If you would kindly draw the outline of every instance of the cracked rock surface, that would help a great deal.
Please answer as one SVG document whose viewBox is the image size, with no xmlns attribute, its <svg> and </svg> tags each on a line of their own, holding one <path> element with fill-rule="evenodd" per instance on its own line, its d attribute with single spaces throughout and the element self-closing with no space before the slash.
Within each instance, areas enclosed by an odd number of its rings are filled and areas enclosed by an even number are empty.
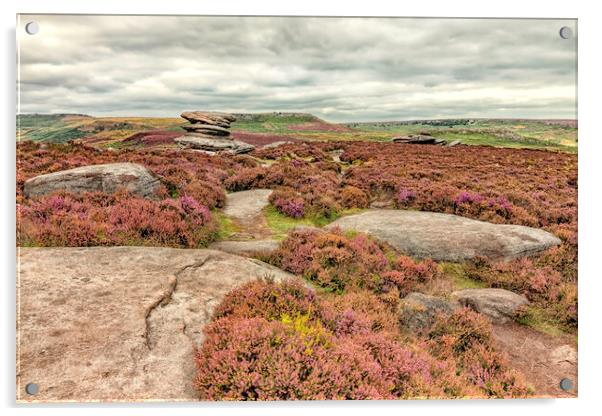
<svg viewBox="0 0 602 416">
<path fill-rule="evenodd" d="M 290 274 L 259 261 L 212 250 L 194 250 L 148 247 L 98 247 L 64 248 L 19 248 L 17 315 L 17 401 L 139 401 L 143 400 L 186 401 L 198 399 L 192 384 L 195 373 L 193 352 L 203 341 L 202 329 L 210 320 L 213 309 L 232 288 L 259 277 L 271 275 L 278 280 L 289 278 Z M 39 393 L 33 397 L 25 393 L 25 384 L 38 383 Z"/>
</svg>

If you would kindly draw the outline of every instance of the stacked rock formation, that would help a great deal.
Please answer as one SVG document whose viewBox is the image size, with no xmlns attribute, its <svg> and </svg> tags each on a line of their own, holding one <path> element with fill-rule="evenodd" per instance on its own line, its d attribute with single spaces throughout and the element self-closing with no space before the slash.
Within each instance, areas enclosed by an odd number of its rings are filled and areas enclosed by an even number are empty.
<svg viewBox="0 0 602 416">
<path fill-rule="evenodd" d="M 212 154 L 219 152 L 225 152 L 233 154 L 248 153 L 255 147 L 246 143 L 235 140 L 230 137 L 230 123 L 237 120 L 232 114 L 209 112 L 193 111 L 181 113 L 181 117 L 189 121 L 192 124 L 181 127 L 187 132 L 184 136 L 174 139 L 174 141 L 189 148 L 195 149 Z"/>
<path fill-rule="evenodd" d="M 461 143 L 456 140 L 448 144 L 446 140 L 439 138 L 434 137 L 427 133 L 421 133 L 416 135 L 412 134 L 405 136 L 393 137 L 392 141 L 396 143 L 407 144 L 429 144 L 445 146 L 452 147 Z"/>
</svg>

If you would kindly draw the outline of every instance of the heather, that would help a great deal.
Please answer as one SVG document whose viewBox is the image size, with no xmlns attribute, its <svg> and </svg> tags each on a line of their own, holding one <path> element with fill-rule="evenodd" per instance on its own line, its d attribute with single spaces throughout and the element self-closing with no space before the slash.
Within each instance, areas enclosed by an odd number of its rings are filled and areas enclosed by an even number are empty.
<svg viewBox="0 0 602 416">
<path fill-rule="evenodd" d="M 428 259 L 419 261 L 403 255 L 399 255 L 364 234 L 347 235 L 336 229 L 331 231 L 307 230 L 302 229 L 292 231 L 282 243 L 280 249 L 269 257 L 269 261 L 281 268 L 292 273 L 304 276 L 307 280 L 330 292 L 341 293 L 349 290 L 364 289 L 379 294 L 384 299 L 389 299 L 393 302 L 413 290 L 424 289 L 438 281 L 443 279 L 442 271 L 436 263 Z"/>
<path fill-rule="evenodd" d="M 248 165 L 249 161 L 243 157 L 225 158 L 214 158 L 197 153 L 172 150 L 134 150 L 102 151 L 91 147 L 75 144 L 36 144 L 29 141 L 17 144 L 17 226 L 18 245 L 47 246 L 136 245 L 153 245 L 177 247 L 203 247 L 217 237 L 217 226 L 210 209 L 224 206 L 225 196 L 222 181 L 229 173 Z M 62 192 L 40 198 L 26 199 L 23 194 L 23 183 L 28 179 L 37 175 L 89 165 L 115 162 L 133 162 L 143 165 L 160 178 L 162 185 L 153 199 L 142 199 L 125 193 L 72 195 Z"/>
<path fill-rule="evenodd" d="M 121 192 L 111 195 L 100 193 L 87 193 L 79 197 L 63 192 L 59 192 L 17 207 L 20 219 L 19 240 L 22 245 L 53 246 L 137 245 L 150 246 L 201 247 L 214 239 L 217 229 L 208 208 L 190 196 L 152 201 L 130 195 L 126 192 Z"/>
<path fill-rule="evenodd" d="M 565 281 L 562 274 L 553 266 L 546 264 L 547 256 L 554 256 L 557 248 L 541 257 L 533 259 L 525 258 L 509 262 L 492 262 L 481 259 L 468 263 L 465 269 L 468 277 L 474 280 L 482 281 L 493 287 L 499 287 L 523 294 L 534 304 L 540 307 L 544 312 L 544 317 L 551 321 L 557 322 L 567 329 L 575 329 L 577 325 L 577 286 L 575 281 Z"/>
<path fill-rule="evenodd" d="M 427 338 L 403 338 L 399 336 L 393 309 L 368 290 L 350 291 L 342 295 L 317 293 L 296 279 L 280 283 L 265 279 L 251 282 L 230 292 L 215 311 L 212 323 L 205 328 L 205 341 L 195 355 L 198 371 L 194 384 L 203 400 L 397 399 L 405 398 L 504 397 L 524 397 L 530 392 L 519 376 L 507 368 L 505 358 L 496 352 L 490 337 L 490 329 L 469 311 L 463 311 L 461 317 L 441 318 Z M 450 354 L 434 341 L 439 335 L 439 327 L 448 324 L 448 319 L 454 330 L 444 345 L 462 344 L 462 349 L 454 348 Z M 467 363 L 474 357 L 480 357 L 471 366 Z"/>
<path fill-rule="evenodd" d="M 317 149 L 325 153 L 335 149 L 343 149 L 340 159 L 342 163 L 336 186 L 332 181 L 316 184 L 308 191 L 292 182 L 286 184 L 297 191 L 295 198 L 304 197 L 306 207 L 315 194 L 329 196 L 336 213 L 341 208 L 363 208 L 370 204 L 406 209 L 442 212 L 495 223 L 522 225 L 544 229 L 560 237 L 563 245 L 548 250 L 529 259 L 508 262 L 504 267 L 516 270 L 515 274 L 497 270 L 500 266 L 481 263 L 479 267 L 468 264 L 469 277 L 495 287 L 502 287 L 525 294 L 543 313 L 544 319 L 571 331 L 575 331 L 577 315 L 577 161 L 576 155 L 533 150 L 500 149 L 488 147 L 461 147 L 452 149 L 434 146 L 419 146 L 361 142 L 345 143 L 311 143 Z M 282 164 L 295 157 L 295 144 L 256 152 L 265 157 L 273 157 Z M 315 149 L 313 157 L 321 163 L 325 158 Z M 306 147 L 299 147 L 302 153 Z"/>
<path fill-rule="evenodd" d="M 200 233 L 195 222 L 179 219 L 172 231 L 190 236 L 183 239 L 175 235 L 167 237 L 163 222 L 174 210 L 164 205 L 181 197 L 190 197 L 210 210 L 220 209 L 225 204 L 225 192 L 259 188 L 274 189 L 269 203 L 279 214 L 304 223 L 325 224 L 349 210 L 378 206 L 449 213 L 496 223 L 522 225 L 546 229 L 561 238 L 563 244 L 526 260 L 517 260 L 501 265 L 484 261 L 465 265 L 467 277 L 490 286 L 507 288 L 526 295 L 547 320 L 571 331 L 576 329 L 577 306 L 577 156 L 572 154 L 524 149 L 520 150 L 477 146 L 442 147 L 366 142 L 298 142 L 270 148 L 259 148 L 246 156 L 209 156 L 198 152 L 151 148 L 104 150 L 79 144 L 41 144 L 20 141 L 17 146 L 17 202 L 19 206 L 19 245 L 73 245 L 83 241 L 89 245 L 139 243 L 149 234 L 157 244 L 184 247 L 197 243 L 202 246 L 213 237 L 211 221 L 202 226 L 205 232 Z M 44 202 L 23 198 L 23 181 L 37 175 L 86 165 L 112 162 L 135 162 L 143 165 L 160 178 L 163 184 L 155 201 L 132 201 L 136 212 L 152 213 L 149 222 L 158 221 L 156 227 L 142 226 L 127 239 L 122 232 L 115 235 L 110 218 L 126 200 L 115 196 L 105 196 L 113 203 L 97 206 L 81 197 L 71 197 L 90 208 L 72 205 L 73 212 L 57 211 L 56 215 L 44 209 Z M 417 284 L 391 263 L 379 263 L 377 251 L 370 248 L 373 243 L 366 243 L 368 255 L 344 242 L 319 241 L 318 258 L 327 266 L 323 267 L 315 259 L 308 269 L 309 279 L 335 292 L 352 285 L 388 293 L 391 298 L 405 293 Z M 296 264 L 313 243 L 301 244 L 299 236 L 286 241 L 279 258 L 287 268 L 298 270 Z M 355 256 L 378 272 L 371 274 L 349 259 Z M 445 283 L 445 279 L 424 280 L 421 285 Z M 340 155 L 340 164 L 333 159 L 332 151 Z M 95 214 L 83 213 L 93 207 Z"/>
</svg>

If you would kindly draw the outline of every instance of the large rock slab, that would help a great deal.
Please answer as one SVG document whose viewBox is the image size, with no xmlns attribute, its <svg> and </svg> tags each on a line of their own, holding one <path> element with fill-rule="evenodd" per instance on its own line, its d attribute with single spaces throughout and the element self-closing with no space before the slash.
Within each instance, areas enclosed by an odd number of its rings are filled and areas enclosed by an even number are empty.
<svg viewBox="0 0 602 416">
<path fill-rule="evenodd" d="M 182 126 L 182 130 L 183 129 L 190 132 L 194 132 L 202 134 L 220 136 L 229 136 L 230 132 L 228 129 L 222 127 L 210 125 L 202 124 L 192 124 L 188 125 Z"/>
<path fill-rule="evenodd" d="M 466 289 L 453 292 L 452 297 L 457 299 L 459 303 L 487 316 L 493 323 L 504 323 L 514 318 L 521 307 L 530 304 L 526 297 L 504 289 L 492 288 L 484 288 L 482 289 Z"/>
<path fill-rule="evenodd" d="M 123 187 L 133 194 L 144 197 L 153 197 L 157 189 L 160 185 L 160 181 L 142 165 L 131 163 L 111 163 L 85 166 L 38 176 L 27 180 L 24 185 L 24 194 L 28 197 L 39 197 L 61 189 L 77 194 L 85 192 L 101 192 L 112 193 Z"/>
<path fill-rule="evenodd" d="M 399 324 L 401 329 L 406 331 L 419 332 L 428 329 L 439 315 L 446 316 L 451 315 L 460 305 L 456 302 L 437 297 L 416 292 L 412 292 L 402 299 L 399 303 L 398 308 Z"/>
<path fill-rule="evenodd" d="M 245 256 L 251 256 L 258 253 L 265 254 L 269 254 L 275 252 L 280 246 L 280 241 L 272 239 L 251 239 L 253 240 L 237 241 L 232 240 L 221 241 L 211 244 L 210 249 L 218 250 L 233 254 Z"/>
<path fill-rule="evenodd" d="M 202 329 L 210 320 L 213 309 L 232 288 L 256 278 L 271 275 L 277 280 L 289 278 L 289 274 L 259 261 L 212 250 L 194 250 L 147 247 L 91 247 L 87 248 L 20 248 L 18 257 L 19 271 L 17 278 L 17 401 L 95 401 L 194 400 L 198 397 L 193 388 L 194 371 L 193 350 L 203 342 Z M 33 397 L 25 393 L 25 385 L 31 382 L 38 383 L 39 393 Z"/>
<path fill-rule="evenodd" d="M 230 127 L 230 123 L 236 121 L 236 117 L 232 114 L 215 112 L 191 111 L 181 113 L 181 117 L 185 119 L 194 124 L 198 123 L 205 124 L 214 125 L 226 128 Z"/>
<path fill-rule="evenodd" d="M 224 210 L 224 214 L 238 220 L 246 220 L 254 217 L 260 214 L 263 209 L 269 204 L 269 197 L 273 191 L 269 189 L 254 189 L 250 190 L 230 193 L 226 195 L 226 204 Z"/>
<path fill-rule="evenodd" d="M 207 136 L 199 134 L 189 134 L 174 139 L 175 142 L 189 148 L 213 152 L 225 152 L 235 154 L 247 153 L 253 150 L 254 146 L 243 142 L 226 138 L 221 138 L 214 136 Z"/>
<path fill-rule="evenodd" d="M 330 224 L 328 228 L 339 227 L 344 230 L 351 229 L 369 234 L 410 255 L 420 258 L 431 258 L 435 260 L 459 262 L 479 256 L 497 260 L 507 260 L 530 255 L 560 244 L 560 240 L 552 234 L 542 230 L 523 226 L 494 224 L 453 215 L 431 212 L 376 209 L 354 215 L 343 217 Z"/>
</svg>

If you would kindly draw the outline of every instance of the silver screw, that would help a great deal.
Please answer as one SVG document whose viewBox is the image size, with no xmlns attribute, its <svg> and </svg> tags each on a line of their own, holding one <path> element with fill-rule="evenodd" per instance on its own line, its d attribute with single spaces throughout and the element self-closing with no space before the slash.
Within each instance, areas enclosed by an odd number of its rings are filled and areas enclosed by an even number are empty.
<svg viewBox="0 0 602 416">
<path fill-rule="evenodd" d="M 38 393 L 39 389 L 38 385 L 35 383 L 29 383 L 25 386 L 25 390 L 27 394 L 31 395 L 35 395 Z"/>
<path fill-rule="evenodd" d="M 33 21 L 26 24 L 25 29 L 25 30 L 28 34 L 33 35 L 37 34 L 39 31 L 39 26 L 37 22 Z"/>
<path fill-rule="evenodd" d="M 567 40 L 571 38 L 572 38 L 573 34 L 572 28 L 565 26 L 559 30 L 559 34 L 561 38 Z"/>
<path fill-rule="evenodd" d="M 567 378 L 563 378 L 560 382 L 560 388 L 565 391 L 568 391 L 573 389 L 573 382 L 571 379 Z"/>
</svg>

